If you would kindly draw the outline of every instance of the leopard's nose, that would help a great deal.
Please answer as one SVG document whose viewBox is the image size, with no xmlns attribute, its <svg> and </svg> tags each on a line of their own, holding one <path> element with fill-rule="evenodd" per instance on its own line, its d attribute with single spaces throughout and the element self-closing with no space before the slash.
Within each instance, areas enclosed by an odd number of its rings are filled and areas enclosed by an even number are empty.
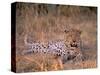
<svg viewBox="0 0 100 75">
<path fill-rule="evenodd" d="M 74 43 L 69 45 L 71 45 L 71 47 L 77 47 L 77 44 Z"/>
<path fill-rule="evenodd" d="M 73 40 L 74 43 L 77 41 Z"/>
</svg>

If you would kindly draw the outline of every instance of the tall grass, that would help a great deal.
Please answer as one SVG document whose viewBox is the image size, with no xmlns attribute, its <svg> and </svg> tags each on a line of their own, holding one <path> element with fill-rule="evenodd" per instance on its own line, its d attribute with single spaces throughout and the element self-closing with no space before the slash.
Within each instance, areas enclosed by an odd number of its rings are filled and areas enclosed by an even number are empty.
<svg viewBox="0 0 100 75">
<path fill-rule="evenodd" d="M 47 60 L 47 58 L 41 60 L 43 62 L 41 63 L 40 64 L 40 60 L 37 60 L 37 58 L 35 60 L 35 57 L 33 58 L 21 56 L 21 52 L 26 49 L 24 42 L 24 36 L 27 34 L 30 40 L 33 41 L 40 41 L 42 42 L 55 40 L 60 39 L 64 40 L 64 30 L 69 30 L 72 28 L 80 29 L 82 32 L 81 36 L 82 40 L 83 47 L 82 49 L 84 50 L 89 49 L 90 51 L 94 49 L 96 52 L 97 36 L 97 15 L 96 11 L 97 9 L 96 7 L 92 7 L 74 6 L 59 5 L 35 4 L 21 3 L 17 3 L 16 6 L 16 50 L 17 56 L 18 56 L 20 60 L 16 60 L 17 62 L 17 70 L 22 72 L 23 71 L 29 71 L 28 69 L 30 69 L 30 71 L 34 71 L 52 70 L 54 69 L 59 70 L 59 65 L 57 59 L 53 59 Z M 38 57 L 38 59 L 40 59 L 42 58 L 40 57 Z M 96 53 L 93 54 L 96 55 Z M 28 61 L 30 61 L 30 63 L 29 63 Z M 67 68 L 62 68 L 65 69 Z M 42 57 L 44 58 L 44 56 Z M 37 65 L 36 63 L 37 61 Z M 30 66 L 28 65 L 30 64 Z M 48 67 L 49 65 L 49 69 Z M 88 61 L 87 62 L 88 64 Z M 43 63 L 44 62 L 46 63 Z M 53 65 L 50 65 L 51 64 Z M 27 66 L 24 66 L 25 65 Z M 61 70 L 61 67 L 60 68 Z"/>
</svg>

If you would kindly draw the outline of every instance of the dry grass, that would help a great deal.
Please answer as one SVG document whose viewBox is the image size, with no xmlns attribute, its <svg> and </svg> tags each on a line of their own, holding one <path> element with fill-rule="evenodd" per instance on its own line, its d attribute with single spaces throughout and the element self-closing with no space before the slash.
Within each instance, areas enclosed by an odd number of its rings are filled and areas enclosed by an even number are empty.
<svg viewBox="0 0 100 75">
<path fill-rule="evenodd" d="M 55 56 L 48 54 L 47 55 L 43 54 L 34 54 L 34 55 L 20 56 L 18 58 L 18 55 L 16 59 L 17 63 L 17 68 L 21 70 L 16 71 L 18 72 L 23 71 L 23 72 L 30 71 L 36 71 L 34 72 L 39 71 L 52 71 L 56 70 L 54 71 L 58 70 L 62 70 L 63 69 L 63 65 L 61 59 L 60 58 L 56 58 Z"/>
<path fill-rule="evenodd" d="M 93 56 L 93 52 L 96 50 L 92 50 L 91 52 L 87 51 L 85 51 L 85 55 L 87 58 L 83 61 L 77 62 L 73 62 L 69 61 L 63 64 L 61 60 L 61 58 L 57 58 L 54 56 L 50 54 L 40 54 L 36 53 L 38 54 L 33 54 L 22 56 L 18 56 L 16 57 L 17 65 L 17 72 L 31 72 L 46 71 L 52 71 L 63 70 L 78 69 L 83 69 L 92 68 L 96 68 L 97 66 L 97 62 L 96 58 L 95 60 L 96 56 Z M 89 56 L 86 56 L 87 55 Z"/>
<path fill-rule="evenodd" d="M 41 9 L 40 14 L 37 13 L 38 7 L 38 5 L 23 3 L 18 3 L 16 9 L 16 56 L 17 72 L 24 72 L 39 71 L 43 71 L 60 70 L 72 69 L 87 68 L 92 68 L 96 67 L 97 64 L 96 63 L 97 58 L 96 57 L 97 53 L 96 55 L 97 36 L 97 20 L 96 8 L 85 7 L 71 6 L 61 6 L 58 8 L 57 9 L 53 8 L 50 11 L 51 6 L 49 6 L 49 10 L 47 14 L 45 13 L 46 7 L 45 9 Z M 72 28 L 80 29 L 82 32 L 81 36 L 82 40 L 82 49 L 85 57 L 86 54 L 88 59 L 82 62 L 76 63 L 78 64 L 73 63 L 69 63 L 61 64 L 63 63 L 59 60 L 61 59 L 55 59 L 54 56 L 48 55 L 38 54 L 33 54 L 27 55 L 25 56 L 21 55 L 24 49 L 25 51 L 26 49 L 26 47 L 24 43 L 24 37 L 27 33 L 29 36 L 29 41 L 40 41 L 42 42 L 55 40 L 60 39 L 64 39 L 64 31 L 65 29 L 69 30 Z M 86 49 L 90 49 L 91 50 L 86 50 Z M 93 50 L 94 52 L 91 51 Z M 51 12 L 52 11 L 54 12 Z"/>
<path fill-rule="evenodd" d="M 71 64 L 73 63 L 69 64 L 64 64 L 64 68 L 68 70 L 73 69 L 82 69 L 95 68 L 97 67 L 97 63 L 96 60 L 86 60 L 88 61 L 84 61 L 77 63 Z"/>
</svg>

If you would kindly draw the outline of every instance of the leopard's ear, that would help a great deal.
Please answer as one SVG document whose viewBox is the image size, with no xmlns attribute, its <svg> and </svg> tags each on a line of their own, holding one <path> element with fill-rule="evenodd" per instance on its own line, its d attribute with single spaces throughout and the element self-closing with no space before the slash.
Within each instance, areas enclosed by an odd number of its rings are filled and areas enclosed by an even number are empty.
<svg viewBox="0 0 100 75">
<path fill-rule="evenodd" d="M 79 32 L 77 33 L 82 34 L 82 31 L 80 30 L 77 31 Z"/>
</svg>

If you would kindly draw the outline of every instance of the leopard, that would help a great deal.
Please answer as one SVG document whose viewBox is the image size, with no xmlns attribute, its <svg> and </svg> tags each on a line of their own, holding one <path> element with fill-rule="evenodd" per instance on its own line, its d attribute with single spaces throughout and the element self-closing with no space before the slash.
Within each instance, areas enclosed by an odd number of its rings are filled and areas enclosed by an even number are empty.
<svg viewBox="0 0 100 75">
<path fill-rule="evenodd" d="M 66 48 L 68 49 L 65 49 L 69 51 L 68 52 L 69 56 L 68 56 L 67 60 L 73 60 L 73 62 L 82 61 L 83 60 L 82 47 L 82 41 L 81 37 L 82 31 L 78 29 L 69 29 L 71 30 L 67 30 L 63 31 L 65 32 L 64 38 L 65 42 L 65 44 L 67 47 Z"/>
<path fill-rule="evenodd" d="M 26 54 L 35 53 L 33 54 L 37 53 L 50 54 L 55 56 L 54 59 L 55 57 L 58 58 L 60 57 L 63 64 L 67 62 L 68 61 L 76 62 L 77 61 L 81 61 L 82 59 L 81 44 L 81 31 L 76 29 L 72 29 L 70 30 L 65 30 L 64 33 L 64 40 L 61 40 L 49 41 L 45 43 L 43 43 L 39 41 L 30 43 L 27 41 L 27 37 L 26 36 L 24 41 L 26 46 L 30 48 L 29 49 L 24 51 L 23 53 Z"/>
</svg>

